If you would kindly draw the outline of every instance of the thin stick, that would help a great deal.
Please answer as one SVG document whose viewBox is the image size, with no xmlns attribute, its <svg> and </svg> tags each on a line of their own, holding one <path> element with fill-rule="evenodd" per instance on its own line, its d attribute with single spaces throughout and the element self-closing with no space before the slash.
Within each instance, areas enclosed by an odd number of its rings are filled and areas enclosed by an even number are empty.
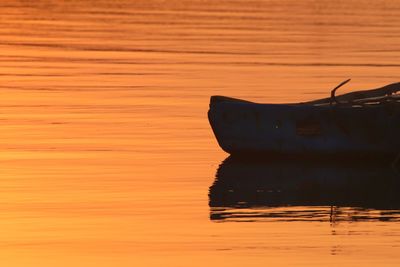
<svg viewBox="0 0 400 267">
<path fill-rule="evenodd" d="M 346 80 L 341 83 L 337 86 L 331 91 L 331 96 L 330 105 L 332 105 L 333 101 L 337 104 L 339 104 L 339 103 L 336 98 L 335 95 L 336 90 L 338 89 L 350 81 L 352 79 L 347 79 L 349 80 Z"/>
</svg>

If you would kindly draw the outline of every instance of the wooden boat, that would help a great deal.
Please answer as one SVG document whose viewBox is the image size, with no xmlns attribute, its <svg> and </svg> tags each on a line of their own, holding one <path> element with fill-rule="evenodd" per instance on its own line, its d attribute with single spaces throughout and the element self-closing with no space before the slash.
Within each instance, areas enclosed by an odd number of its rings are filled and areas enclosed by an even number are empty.
<svg viewBox="0 0 400 267">
<path fill-rule="evenodd" d="M 302 103 L 278 104 L 261 104 L 248 101 L 221 96 L 212 96 L 208 113 L 209 121 L 220 147 L 225 151 L 234 155 L 252 155 L 256 154 L 271 155 L 311 155 L 392 156 L 400 155 L 400 95 L 396 94 L 400 89 L 400 83 L 394 83 L 378 89 L 358 91 L 336 96 L 335 93 L 338 88 L 349 81 L 348 79 L 332 90 L 330 97 Z"/>
</svg>

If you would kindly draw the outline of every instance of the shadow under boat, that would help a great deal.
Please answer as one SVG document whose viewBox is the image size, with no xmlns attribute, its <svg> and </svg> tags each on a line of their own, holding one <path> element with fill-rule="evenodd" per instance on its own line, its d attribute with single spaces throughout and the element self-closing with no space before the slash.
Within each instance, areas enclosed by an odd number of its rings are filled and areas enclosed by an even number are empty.
<svg viewBox="0 0 400 267">
<path fill-rule="evenodd" d="M 216 178 L 209 190 L 210 219 L 218 221 L 258 221 L 262 220 L 277 221 L 329 221 L 333 222 L 346 221 L 367 221 L 371 220 L 388 221 L 400 221 L 400 174 L 389 165 L 381 162 L 373 162 L 331 161 L 327 162 L 293 161 L 274 161 L 248 160 L 228 157 L 219 167 L 216 173 Z"/>
</svg>

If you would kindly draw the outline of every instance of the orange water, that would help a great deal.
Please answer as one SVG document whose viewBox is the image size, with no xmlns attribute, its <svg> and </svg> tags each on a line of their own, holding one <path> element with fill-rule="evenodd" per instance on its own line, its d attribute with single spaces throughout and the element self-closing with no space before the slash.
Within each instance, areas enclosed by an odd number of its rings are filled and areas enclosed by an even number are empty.
<svg viewBox="0 0 400 267">
<path fill-rule="evenodd" d="M 208 189 L 214 181 L 217 168 L 227 155 L 218 147 L 206 119 L 209 95 L 219 94 L 265 102 L 287 102 L 326 97 L 333 86 L 350 77 L 353 82 L 341 91 L 372 88 L 399 81 L 400 62 L 400 3 L 390 0 L 366 1 L 247 1 L 175 0 L 29 1 L 7 0 L 0 3 L 0 195 L 0 263 L 4 266 L 305 266 L 399 266 L 400 223 L 384 221 L 295 221 L 267 220 L 246 222 L 209 220 Z"/>
</svg>

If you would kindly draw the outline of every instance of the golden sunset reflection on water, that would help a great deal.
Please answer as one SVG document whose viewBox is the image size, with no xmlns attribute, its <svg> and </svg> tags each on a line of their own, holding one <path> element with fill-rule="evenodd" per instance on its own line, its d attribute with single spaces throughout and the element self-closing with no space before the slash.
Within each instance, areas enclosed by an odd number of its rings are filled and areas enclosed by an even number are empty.
<svg viewBox="0 0 400 267">
<path fill-rule="evenodd" d="M 128 1 L 28 1 L 8 0 L 0 3 L 0 123 L 0 261 L 2 266 L 316 266 L 399 266 L 400 226 L 398 220 L 358 220 L 344 219 L 332 224 L 326 216 L 331 207 L 275 207 L 260 211 L 273 214 L 291 209 L 294 215 L 318 209 L 325 213 L 322 220 L 280 220 L 276 218 L 243 220 L 212 220 L 213 210 L 209 205 L 209 188 L 215 181 L 217 169 L 227 156 L 218 146 L 207 120 L 209 97 L 217 94 L 270 103 L 294 102 L 326 97 L 334 86 L 350 77 L 353 81 L 339 92 L 378 87 L 399 81 L 400 5 L 397 1 L 269 1 L 146 0 Z M 258 214 L 258 209 L 224 210 L 225 215 L 247 212 Z M 383 210 L 374 209 L 363 211 L 375 218 L 382 216 Z M 346 218 L 357 211 L 351 207 L 342 207 Z"/>
</svg>

